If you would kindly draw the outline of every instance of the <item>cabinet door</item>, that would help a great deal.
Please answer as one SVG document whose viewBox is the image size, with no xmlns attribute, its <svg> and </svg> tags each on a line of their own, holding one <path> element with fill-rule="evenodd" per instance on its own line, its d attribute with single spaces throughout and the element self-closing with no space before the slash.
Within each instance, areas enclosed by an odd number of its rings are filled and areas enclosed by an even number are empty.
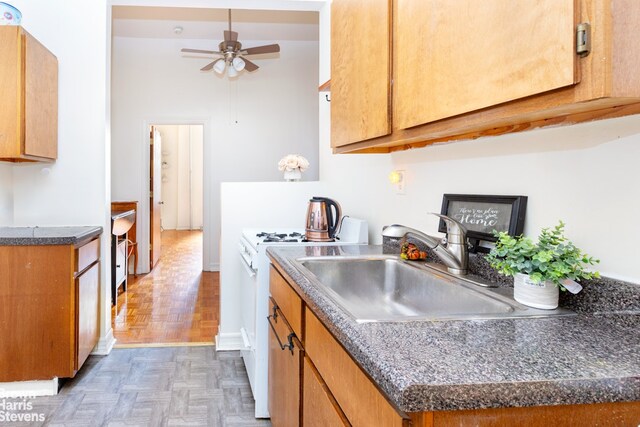
<svg viewBox="0 0 640 427">
<path fill-rule="evenodd" d="M 271 422 L 274 427 L 294 427 L 300 425 L 300 408 L 301 366 L 303 353 L 301 344 L 284 320 L 278 309 L 276 316 L 269 316 L 270 327 L 269 340 L 269 370 L 268 374 L 269 388 L 269 411 L 271 418 Z"/>
<path fill-rule="evenodd" d="M 25 128 L 24 143 L 24 155 L 56 160 L 57 155 L 58 117 L 57 113 L 58 103 L 58 70 L 56 57 L 32 36 L 25 32 L 24 37 L 26 48 L 24 71 L 25 80 L 24 119 Z"/>
<path fill-rule="evenodd" d="M 331 134 L 332 146 L 336 147 L 377 137 L 387 135 L 391 132 L 390 107 L 390 0 L 333 0 L 331 7 Z"/>
<path fill-rule="evenodd" d="M 20 128 L 22 117 L 22 68 L 20 64 L 22 51 L 20 43 L 20 27 L 12 26 L 1 26 L 0 31 L 0 68 L 0 86 L 2 90 L 2 102 L 0 102 L 0 158 L 5 159 L 17 158 L 21 155 L 20 146 L 21 137 Z"/>
<path fill-rule="evenodd" d="M 305 351 L 331 392 L 333 396 L 350 423 L 355 426 L 404 427 L 408 424 L 404 418 L 389 402 L 351 357 L 342 347 L 314 314 L 307 308 L 305 314 Z"/>
<path fill-rule="evenodd" d="M 523 0 L 515 1 L 493 0 L 397 0 L 394 51 L 394 129 L 402 129 L 454 116 L 575 84 L 578 80 L 575 35 L 577 9 L 576 0 Z"/>
<path fill-rule="evenodd" d="M 342 412 L 332 395 L 330 391 L 309 359 L 305 356 L 304 361 L 303 386 L 303 414 L 302 418 L 304 427 L 332 427 L 351 426 Z"/>
<path fill-rule="evenodd" d="M 79 370 L 97 343 L 99 338 L 99 280 L 100 264 L 96 263 L 89 269 L 76 279 L 77 305 L 76 303 L 77 329 L 77 356 L 75 370 Z"/>
</svg>

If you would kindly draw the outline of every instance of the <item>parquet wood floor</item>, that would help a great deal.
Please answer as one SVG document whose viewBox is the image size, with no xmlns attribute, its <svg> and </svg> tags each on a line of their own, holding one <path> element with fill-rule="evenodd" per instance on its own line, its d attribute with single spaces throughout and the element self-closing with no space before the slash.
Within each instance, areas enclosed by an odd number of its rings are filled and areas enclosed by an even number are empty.
<svg viewBox="0 0 640 427">
<path fill-rule="evenodd" d="M 195 347 L 114 349 L 108 357 L 91 356 L 75 378 L 65 382 L 59 394 L 48 397 L 5 399 L 7 404 L 27 402 L 32 407 L 28 410 L 4 411 L 18 415 L 35 414 L 44 416 L 44 422 L 30 422 L 0 423 L 16 427 L 40 426 L 63 427 L 90 426 L 140 426 L 267 427 L 271 425 L 268 420 L 258 420 L 254 418 L 254 402 L 245 368 L 239 352 L 216 352 L 214 345 Z"/>
<path fill-rule="evenodd" d="M 212 343 L 219 324 L 219 273 L 202 271 L 202 232 L 166 230 L 162 234 L 162 253 L 160 261 L 149 274 L 137 277 L 129 276 L 128 290 L 118 296 L 118 314 L 112 307 L 112 325 L 118 344 L 158 344 L 193 342 L 205 342 Z"/>
</svg>

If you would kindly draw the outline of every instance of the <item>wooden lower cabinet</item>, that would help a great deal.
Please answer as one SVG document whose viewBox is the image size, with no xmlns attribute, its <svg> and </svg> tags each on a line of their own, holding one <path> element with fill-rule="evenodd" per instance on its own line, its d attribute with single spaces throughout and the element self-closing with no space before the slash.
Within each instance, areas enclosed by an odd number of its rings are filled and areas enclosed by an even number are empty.
<svg viewBox="0 0 640 427">
<path fill-rule="evenodd" d="M 269 320 L 271 324 L 269 339 L 269 408 L 273 427 L 301 426 L 306 427 L 331 427 L 335 426 L 374 427 L 392 426 L 403 427 L 487 427 L 520 426 L 544 427 L 619 426 L 640 427 L 640 402 L 628 402 L 593 404 L 426 412 L 404 414 L 392 404 L 297 294 L 293 280 L 272 266 L 270 288 L 272 295 Z M 286 312 L 279 308 L 279 298 L 288 300 L 285 304 L 301 329 L 300 334 L 296 334 L 290 326 Z M 297 319 L 301 311 L 303 318 Z"/>
<path fill-rule="evenodd" d="M 272 301 L 269 319 L 270 326 L 269 341 L 269 372 L 268 376 L 269 386 L 269 411 L 273 426 L 294 427 L 301 425 L 301 384 L 302 362 L 304 354 L 301 344 L 287 323 L 282 313 Z"/>
<path fill-rule="evenodd" d="M 49 380 L 55 377 L 63 378 L 74 377 L 85 361 L 99 339 L 99 291 L 100 287 L 99 238 L 78 247 L 72 245 L 0 246 L 0 382 L 39 380 Z"/>
<path fill-rule="evenodd" d="M 618 403 L 611 403 L 576 405 L 544 406 L 520 408 L 503 408 L 430 412 L 411 414 L 412 427 L 500 427 L 515 426 L 538 427 L 582 427 L 586 426 L 617 427 L 637 427 L 640 423 L 640 402 L 620 402 Z"/>
<path fill-rule="evenodd" d="M 95 346 L 99 339 L 99 280 L 100 272 L 99 263 L 96 263 L 76 279 L 77 304 L 76 308 L 77 330 L 77 353 L 75 369 L 77 372 L 84 363 Z"/>
</svg>

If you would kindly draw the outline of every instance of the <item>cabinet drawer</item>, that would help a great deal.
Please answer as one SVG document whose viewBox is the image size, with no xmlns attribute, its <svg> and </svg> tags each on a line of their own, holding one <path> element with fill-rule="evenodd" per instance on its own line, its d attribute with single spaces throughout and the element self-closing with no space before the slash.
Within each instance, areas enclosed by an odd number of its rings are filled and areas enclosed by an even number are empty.
<svg viewBox="0 0 640 427">
<path fill-rule="evenodd" d="M 100 264 L 96 263 L 89 269 L 76 279 L 76 314 L 77 322 L 76 345 L 76 350 L 75 371 L 79 370 L 97 343 L 99 338 L 99 282 Z"/>
<path fill-rule="evenodd" d="M 350 426 L 350 425 L 328 388 L 309 359 L 305 356 L 304 360 L 303 383 L 303 415 L 304 427 L 320 427 L 343 426 Z"/>
<path fill-rule="evenodd" d="M 277 313 L 269 316 L 268 320 L 270 324 L 269 335 L 268 365 L 269 409 L 272 426 L 277 427 L 295 427 L 300 425 L 300 408 L 302 360 L 304 353 L 300 342 L 284 320 L 282 313 L 274 307 L 272 302 L 271 313 Z"/>
<path fill-rule="evenodd" d="M 378 389 L 310 310 L 305 311 L 305 350 L 351 424 L 355 426 L 405 426 L 405 420 L 386 399 Z"/>
<path fill-rule="evenodd" d="M 75 264 L 75 272 L 77 273 L 81 272 L 93 263 L 99 259 L 100 239 L 98 238 L 76 249 Z"/>
<path fill-rule="evenodd" d="M 273 298 L 297 337 L 302 337 L 302 300 L 275 268 L 271 265 L 270 270 L 270 292 Z"/>
</svg>

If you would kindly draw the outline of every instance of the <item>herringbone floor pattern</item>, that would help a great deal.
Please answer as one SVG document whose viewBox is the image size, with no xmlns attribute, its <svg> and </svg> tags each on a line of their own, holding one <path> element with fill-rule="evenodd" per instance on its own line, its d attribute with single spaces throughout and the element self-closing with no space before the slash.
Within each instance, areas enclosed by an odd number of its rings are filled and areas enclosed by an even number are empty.
<svg viewBox="0 0 640 427">
<path fill-rule="evenodd" d="M 165 230 L 162 234 L 162 254 L 159 262 L 149 274 L 137 277 L 129 276 L 128 290 L 118 295 L 118 312 L 112 309 L 112 325 L 118 345 L 131 344 L 198 342 L 212 342 L 219 323 L 219 273 L 202 272 L 202 231 L 185 231 Z"/>
<path fill-rule="evenodd" d="M 116 349 L 107 357 L 91 356 L 77 377 L 65 384 L 57 396 L 29 399 L 34 408 L 27 412 L 46 415 L 44 423 L 12 423 L 11 426 L 146 426 L 270 426 L 269 421 L 254 419 L 254 403 L 243 362 L 238 352 L 216 352 L 213 346 L 177 347 Z"/>
</svg>

